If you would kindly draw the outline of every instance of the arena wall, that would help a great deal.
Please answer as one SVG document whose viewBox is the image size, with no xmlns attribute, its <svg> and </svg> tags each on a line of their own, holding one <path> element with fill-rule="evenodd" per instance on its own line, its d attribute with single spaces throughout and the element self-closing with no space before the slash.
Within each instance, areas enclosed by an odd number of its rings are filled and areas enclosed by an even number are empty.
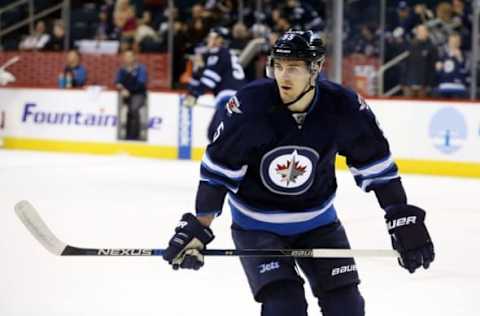
<svg viewBox="0 0 480 316">
<path fill-rule="evenodd" d="M 213 107 L 204 106 L 187 109 L 180 107 L 180 95 L 176 93 L 158 92 L 151 92 L 148 99 L 149 103 L 148 134 L 147 142 L 117 141 L 117 92 L 109 90 L 101 90 L 97 86 L 85 89 L 73 90 L 10 88 L 0 88 L 0 135 L 5 149 L 21 149 L 104 154 L 126 154 L 150 157 L 173 159 L 201 159 L 207 142 L 206 129 L 213 111 Z M 480 177 L 480 102 L 460 102 L 371 99 L 366 101 L 376 114 L 380 126 L 391 143 L 391 151 L 396 158 L 402 172 L 473 177 Z M 204 105 L 212 104 L 213 100 L 212 96 L 204 96 L 198 101 Z M 344 160 L 339 158 L 336 165 L 340 168 L 346 168 Z"/>
</svg>

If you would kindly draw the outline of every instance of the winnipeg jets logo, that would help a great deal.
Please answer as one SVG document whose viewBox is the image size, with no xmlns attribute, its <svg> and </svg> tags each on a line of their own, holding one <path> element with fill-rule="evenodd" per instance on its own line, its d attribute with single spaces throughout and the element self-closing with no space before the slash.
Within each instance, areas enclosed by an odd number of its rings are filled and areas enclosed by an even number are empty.
<svg viewBox="0 0 480 316">
<path fill-rule="evenodd" d="M 263 157 L 260 166 L 260 173 L 262 182 L 266 188 L 275 193 L 285 195 L 298 195 L 303 193 L 309 189 L 313 182 L 315 173 L 315 168 L 319 158 L 318 153 L 311 148 L 291 145 L 293 146 L 284 146 L 276 148 L 266 153 Z"/>
<path fill-rule="evenodd" d="M 219 58 L 218 56 L 209 56 L 207 60 L 207 64 L 208 66 L 212 66 L 214 65 L 218 62 Z"/>
<path fill-rule="evenodd" d="M 296 160 L 298 154 L 296 150 L 292 154 L 291 159 L 287 160 L 287 164 L 278 164 L 276 169 L 277 173 L 282 177 L 281 182 L 285 182 L 287 187 L 288 187 L 290 183 L 296 183 L 297 178 L 305 173 L 306 166 L 300 165 L 300 162 Z"/>
<path fill-rule="evenodd" d="M 238 100 L 234 95 L 233 97 L 229 99 L 230 100 L 226 103 L 225 107 L 227 111 L 229 116 L 233 115 L 235 113 L 240 114 L 244 113 L 240 110 L 240 104 Z"/>
<path fill-rule="evenodd" d="M 359 94 L 357 92 L 357 99 L 360 105 L 360 106 L 359 110 L 361 111 L 366 110 L 370 110 L 370 109 L 364 98 Z"/>
</svg>

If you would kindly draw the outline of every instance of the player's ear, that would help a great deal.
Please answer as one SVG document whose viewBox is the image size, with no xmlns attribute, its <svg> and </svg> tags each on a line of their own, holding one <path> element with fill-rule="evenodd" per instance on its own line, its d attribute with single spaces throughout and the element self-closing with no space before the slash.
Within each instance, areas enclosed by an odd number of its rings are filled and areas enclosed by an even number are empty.
<svg viewBox="0 0 480 316">
<path fill-rule="evenodd" d="M 266 71 L 266 76 L 271 79 L 275 79 L 273 66 L 274 62 L 273 57 L 272 59 L 269 55 L 267 62 Z"/>
<path fill-rule="evenodd" d="M 317 61 L 311 63 L 311 71 L 312 75 L 311 80 L 311 85 L 314 86 L 317 78 L 319 75 L 323 67 L 324 59 L 325 58 L 322 58 Z"/>
</svg>

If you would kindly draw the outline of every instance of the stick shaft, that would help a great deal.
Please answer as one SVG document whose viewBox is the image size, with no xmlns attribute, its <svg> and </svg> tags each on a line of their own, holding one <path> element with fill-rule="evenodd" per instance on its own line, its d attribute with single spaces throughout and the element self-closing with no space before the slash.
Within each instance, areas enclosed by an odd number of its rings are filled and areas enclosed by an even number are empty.
<svg viewBox="0 0 480 316">
<path fill-rule="evenodd" d="M 15 63 L 19 60 L 19 57 L 17 56 L 15 56 L 11 58 L 2 65 L 0 67 L 1 70 L 4 70 L 11 65 Z"/>
<path fill-rule="evenodd" d="M 85 248 L 69 245 L 57 238 L 42 219 L 35 208 L 27 201 L 20 201 L 15 206 L 15 211 L 18 217 L 34 237 L 49 251 L 54 255 L 67 256 L 121 256 L 125 257 L 154 256 L 162 256 L 166 249 L 146 248 Z M 361 257 L 398 257 L 398 253 L 393 250 L 359 249 L 209 249 L 202 252 L 205 256 L 224 256 L 247 257 L 285 257 L 308 258 L 338 258 Z"/>
<path fill-rule="evenodd" d="M 308 258 L 339 258 L 362 257 L 396 257 L 399 255 L 393 250 L 359 249 L 211 249 L 202 251 L 202 254 L 206 256 L 224 256 L 247 257 L 285 257 Z M 144 248 L 130 248 L 126 249 L 112 248 L 99 249 L 95 248 L 82 248 L 67 246 L 61 254 L 63 256 L 162 256 L 166 249 Z"/>
</svg>

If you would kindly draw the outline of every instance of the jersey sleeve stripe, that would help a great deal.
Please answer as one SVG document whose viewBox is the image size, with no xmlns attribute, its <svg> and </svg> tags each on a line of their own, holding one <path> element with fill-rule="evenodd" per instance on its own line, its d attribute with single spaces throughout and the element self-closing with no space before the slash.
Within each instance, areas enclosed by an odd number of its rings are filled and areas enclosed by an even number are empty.
<svg viewBox="0 0 480 316">
<path fill-rule="evenodd" d="M 237 193 L 239 188 L 239 184 L 238 182 L 234 182 L 230 180 L 211 173 L 205 172 L 205 170 L 201 170 L 201 172 L 200 181 L 204 181 L 211 185 L 216 186 L 222 186 L 234 193 Z"/>
<path fill-rule="evenodd" d="M 399 178 L 398 172 L 394 174 L 382 177 L 375 178 L 373 179 L 364 180 L 360 186 L 362 190 L 367 192 L 371 190 L 371 186 L 373 185 L 377 185 L 385 183 L 397 178 Z"/>
<path fill-rule="evenodd" d="M 204 84 L 208 87 L 212 89 L 215 88 L 216 84 L 214 81 L 206 77 L 202 77 L 200 80 L 200 82 Z"/>
<path fill-rule="evenodd" d="M 191 79 L 189 82 L 190 85 L 194 86 L 198 86 L 200 83 L 199 81 L 195 79 Z"/>
<path fill-rule="evenodd" d="M 243 165 L 240 169 L 236 170 L 228 168 L 217 163 L 213 162 L 207 153 L 203 156 L 202 162 L 201 164 L 210 170 L 218 174 L 234 180 L 241 181 L 245 175 L 247 171 L 248 166 L 247 165 Z"/>
<path fill-rule="evenodd" d="M 212 70 L 208 69 L 207 69 L 203 72 L 203 76 L 206 77 L 210 77 L 208 78 L 212 79 L 217 82 L 221 82 L 221 78 L 217 73 Z"/>
<path fill-rule="evenodd" d="M 389 156 L 383 159 L 374 162 L 366 166 L 355 168 L 357 167 L 349 166 L 351 173 L 355 176 L 359 175 L 365 177 L 371 176 L 376 174 L 380 174 L 384 171 L 388 169 L 393 165 L 396 164 L 390 154 Z"/>
<path fill-rule="evenodd" d="M 385 183 L 394 179 L 399 178 L 398 169 L 396 164 L 390 154 L 389 156 L 383 159 L 370 164 L 368 166 L 356 168 L 351 166 L 349 168 L 354 177 L 356 183 L 362 190 L 367 192 L 371 190 L 373 186 Z"/>
</svg>

